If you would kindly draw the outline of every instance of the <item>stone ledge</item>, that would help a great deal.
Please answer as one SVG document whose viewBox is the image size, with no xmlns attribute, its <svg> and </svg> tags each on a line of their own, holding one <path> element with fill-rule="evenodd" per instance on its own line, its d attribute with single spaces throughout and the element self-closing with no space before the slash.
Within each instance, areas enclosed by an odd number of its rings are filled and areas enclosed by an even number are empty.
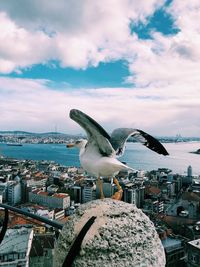
<svg viewBox="0 0 200 267">
<path fill-rule="evenodd" d="M 164 250 L 153 224 L 147 216 L 139 209 L 134 205 L 110 199 L 105 199 L 103 200 L 97 200 L 81 205 L 75 215 L 71 216 L 69 221 L 65 225 L 59 236 L 55 250 L 54 263 L 53 267 L 61 267 L 68 252 L 75 238 L 89 218 L 93 216 L 97 217 L 94 223 L 83 240 L 80 253 L 76 257 L 72 267 L 97 267 L 101 266 L 112 267 L 134 267 L 138 266 L 145 267 L 165 267 L 165 255 Z"/>
</svg>

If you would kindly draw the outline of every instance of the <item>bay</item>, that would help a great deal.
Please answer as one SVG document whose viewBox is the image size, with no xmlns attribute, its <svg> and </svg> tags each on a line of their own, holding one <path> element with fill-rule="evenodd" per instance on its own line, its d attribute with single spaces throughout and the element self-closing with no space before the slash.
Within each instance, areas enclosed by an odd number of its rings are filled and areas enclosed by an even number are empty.
<svg viewBox="0 0 200 267">
<path fill-rule="evenodd" d="M 120 159 L 121 161 L 125 161 L 129 166 L 135 169 L 147 170 L 149 171 L 154 169 L 163 168 L 167 168 L 171 169 L 175 173 L 186 174 L 188 166 L 191 165 L 193 170 L 193 175 L 200 175 L 200 155 L 194 154 L 189 152 L 195 151 L 200 148 L 200 142 L 184 142 L 180 143 L 168 143 L 164 144 L 165 148 L 166 148 L 170 155 L 165 157 L 154 152 L 148 149 L 144 146 L 138 143 L 126 143 L 126 149 L 124 155 Z M 79 157 L 79 152 L 77 148 L 67 149 L 65 144 L 23 144 L 23 146 L 10 146 L 0 143 L 0 154 L 6 157 L 10 157 L 20 159 L 42 160 L 55 161 L 55 162 L 65 166 L 80 166 Z"/>
</svg>

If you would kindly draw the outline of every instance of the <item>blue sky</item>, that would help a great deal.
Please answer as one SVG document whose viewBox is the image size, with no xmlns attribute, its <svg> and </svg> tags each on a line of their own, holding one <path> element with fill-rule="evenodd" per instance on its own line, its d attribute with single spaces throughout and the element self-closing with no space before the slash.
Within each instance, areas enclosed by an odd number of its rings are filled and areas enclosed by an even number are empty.
<svg viewBox="0 0 200 267">
<path fill-rule="evenodd" d="M 165 35 L 173 35 L 178 33 L 179 29 L 174 24 L 174 20 L 170 13 L 166 13 L 166 8 L 173 2 L 171 1 L 166 1 L 164 5 L 154 11 L 155 12 L 148 17 L 147 16 L 147 21 L 143 22 L 140 21 L 135 24 L 132 25 L 133 33 L 136 33 L 140 39 L 152 39 L 152 34 L 151 36 L 152 31 L 160 32 L 161 33 Z"/>
<path fill-rule="evenodd" d="M 129 74 L 128 67 L 126 61 L 120 60 L 106 63 L 101 61 L 97 67 L 91 66 L 86 69 L 74 69 L 69 67 L 65 68 L 61 68 L 59 65 L 59 62 L 50 62 L 46 64 L 38 64 L 24 70 L 20 73 L 13 72 L 4 76 L 16 78 L 37 79 L 46 79 L 51 80 L 54 84 L 61 83 L 67 83 L 69 87 L 76 88 L 83 88 L 81 87 L 94 88 L 92 87 L 99 88 L 103 87 L 132 86 L 124 80 Z"/>
<path fill-rule="evenodd" d="M 200 38 L 198 28 L 198 20 L 200 4 L 195 0 L 185 3 L 179 0 L 169 1 L 158 0 L 143 1 L 113 0 L 96 2 L 88 0 L 74 2 L 61 0 L 55 3 L 44 0 L 38 1 L 34 0 L 28 3 L 24 0 L 15 3 L 10 0 L 0 2 L 0 96 L 1 102 L 0 109 L 1 113 L 0 130 L 22 130 L 40 132 L 52 131 L 56 125 L 59 131 L 75 133 L 80 131 L 80 127 L 69 119 L 68 115 L 70 108 L 77 108 L 87 113 L 98 121 L 109 131 L 117 127 L 127 127 L 140 128 L 156 135 L 174 135 L 178 134 L 196 136 L 200 135 L 199 114 L 199 93 L 200 78 L 197 70 L 200 66 L 200 55 L 199 48 Z"/>
</svg>

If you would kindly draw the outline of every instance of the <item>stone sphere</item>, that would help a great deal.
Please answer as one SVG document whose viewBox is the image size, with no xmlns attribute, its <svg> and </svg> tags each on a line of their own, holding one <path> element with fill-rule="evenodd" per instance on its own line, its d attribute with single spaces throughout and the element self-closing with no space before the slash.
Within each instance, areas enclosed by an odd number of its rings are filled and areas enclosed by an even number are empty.
<svg viewBox="0 0 200 267">
<path fill-rule="evenodd" d="M 110 267 L 146 267 L 165 267 L 165 256 L 164 249 L 152 222 L 150 220 L 143 212 L 134 205 L 123 202 L 110 199 L 106 199 L 102 200 L 97 200 L 81 205 L 74 215 L 72 215 L 64 226 L 60 234 L 55 247 L 54 260 L 53 267 L 61 267 L 70 248 L 78 234 L 87 221 L 93 216 L 97 217 L 95 221 L 85 236 L 82 243 L 80 252 L 76 257 L 73 263 L 72 267 L 97 267 L 101 266 Z"/>
</svg>

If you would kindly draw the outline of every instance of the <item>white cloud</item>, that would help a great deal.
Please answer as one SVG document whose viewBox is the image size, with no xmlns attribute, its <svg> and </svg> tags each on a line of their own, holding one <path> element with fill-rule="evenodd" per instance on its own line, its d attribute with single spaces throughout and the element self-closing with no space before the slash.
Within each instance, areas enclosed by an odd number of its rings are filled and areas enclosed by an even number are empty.
<svg viewBox="0 0 200 267">
<path fill-rule="evenodd" d="M 42 32 L 36 32 L 32 33 L 18 26 L 12 21 L 8 17 L 5 13 L 0 13 L 0 73 L 8 73 L 19 68 L 27 67 L 31 64 L 35 64 L 47 60 L 50 55 L 50 51 L 52 48 L 52 46 L 50 38 Z"/>
<path fill-rule="evenodd" d="M 178 82 L 183 83 L 188 82 L 191 86 L 195 82 L 200 82 L 198 70 L 200 66 L 200 54 L 199 50 L 200 38 L 196 33 L 191 40 L 187 38 L 182 31 L 173 36 L 164 36 L 158 32 L 153 34 L 154 40 L 138 40 L 138 42 L 134 44 L 134 51 L 136 52 L 137 56 L 130 66 L 130 71 L 135 74 L 129 77 L 130 81 L 136 82 L 137 85 L 147 85 L 151 83 L 156 84 L 170 83 L 174 83 Z"/>
<path fill-rule="evenodd" d="M 185 1 L 175 0 L 174 0 L 168 9 L 168 12 L 175 18 L 177 27 L 181 29 L 181 31 L 185 33 L 184 34 L 192 37 L 193 34 L 200 33 L 200 20 L 199 22 L 200 4 L 198 0 Z M 196 40 L 192 40 L 190 41 L 194 41 Z"/>
<path fill-rule="evenodd" d="M 1 103 L 0 110 L 1 116 L 0 129 L 16 129 L 36 131 L 52 131 L 56 124 L 59 131 L 80 133 L 83 132 L 79 126 L 71 120 L 68 115 L 71 108 L 77 108 L 88 114 L 104 126 L 106 130 L 111 131 L 115 128 L 120 127 L 128 127 L 139 128 L 149 132 L 155 135 L 167 135 L 179 133 L 181 129 L 185 135 L 195 134 L 196 131 L 200 131 L 199 119 L 199 115 L 198 111 L 200 104 L 199 98 L 194 97 L 187 88 L 183 88 L 184 92 L 184 97 L 177 92 L 175 87 L 160 89 L 162 88 L 135 89 L 113 88 L 67 90 L 57 91 L 48 88 L 49 81 L 4 78 L 0 78 L 0 85 Z M 197 87 L 194 95 L 199 95 Z M 188 95 L 186 100 L 185 95 Z M 193 115 L 191 117 L 191 110 Z"/>
<path fill-rule="evenodd" d="M 58 2 L 44 0 L 40 1 L 36 0 L 31 1 L 21 0 L 15 2 L 9 0 L 0 3 L 0 55 L 1 65 L 0 72 L 5 73 L 34 64 L 41 63 L 54 59 L 60 61 L 62 67 L 86 68 L 89 65 L 96 66 L 99 62 L 122 58 L 127 56 L 129 43 L 133 41 L 130 32 L 130 21 L 145 20 L 146 16 L 152 14 L 156 8 L 164 2 L 163 0 L 138 1 L 134 0 L 109 0 L 95 1 L 91 0 L 75 1 L 70 0 L 66 1 L 62 0 Z"/>
</svg>

